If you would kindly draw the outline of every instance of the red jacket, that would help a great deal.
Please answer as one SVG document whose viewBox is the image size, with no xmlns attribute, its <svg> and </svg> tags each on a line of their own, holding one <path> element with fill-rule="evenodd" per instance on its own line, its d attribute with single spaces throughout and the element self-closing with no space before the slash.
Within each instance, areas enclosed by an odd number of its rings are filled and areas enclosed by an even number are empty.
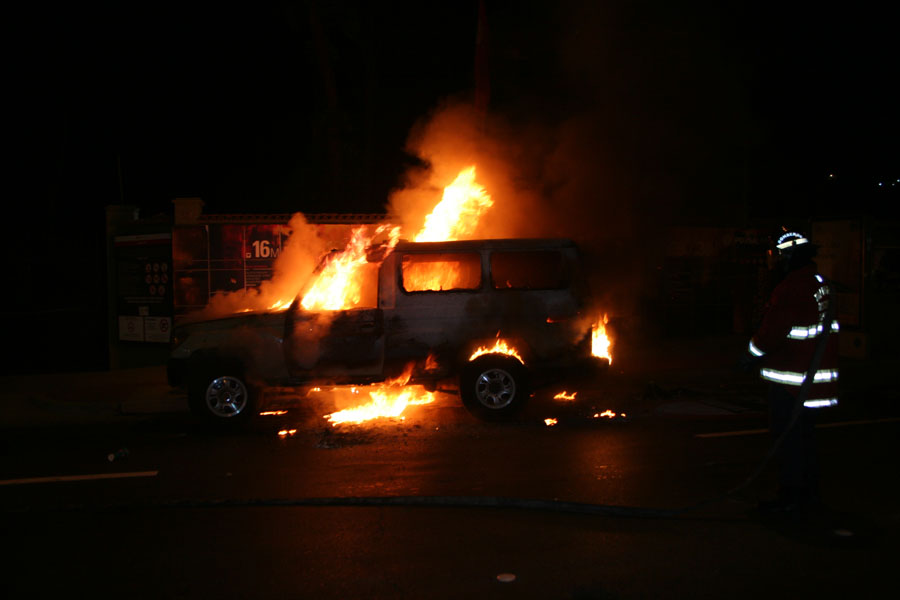
<svg viewBox="0 0 900 600">
<path fill-rule="evenodd" d="M 751 339 L 749 348 L 751 353 L 763 359 L 760 373 L 763 378 L 786 387 L 789 392 L 796 397 L 805 378 L 818 344 L 825 332 L 824 323 L 829 306 L 833 300 L 829 286 L 821 276 L 816 273 L 816 266 L 811 264 L 789 273 L 773 292 L 768 304 L 761 327 Z M 811 407 L 837 405 L 838 392 L 837 387 L 838 372 L 837 339 L 838 323 L 833 321 L 824 354 L 815 374 L 814 382 L 810 387 L 804 405 Z"/>
</svg>

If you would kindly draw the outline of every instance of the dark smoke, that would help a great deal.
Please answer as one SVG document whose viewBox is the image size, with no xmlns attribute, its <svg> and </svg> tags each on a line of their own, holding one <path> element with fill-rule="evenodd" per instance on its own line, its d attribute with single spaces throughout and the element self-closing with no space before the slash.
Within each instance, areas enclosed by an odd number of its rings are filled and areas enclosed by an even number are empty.
<svg viewBox="0 0 900 600">
<path fill-rule="evenodd" d="M 447 101 L 413 129 L 407 150 L 422 159 L 428 167 L 409 174 L 403 189 L 392 196 L 390 206 L 394 214 L 410 214 L 409 208 L 428 196 L 421 209 L 411 211 L 418 223 L 441 189 L 466 162 L 478 164 L 478 179 L 497 203 L 479 233 L 492 237 L 564 237 L 576 240 L 586 257 L 593 291 L 601 308 L 622 319 L 636 316 L 648 294 L 655 293 L 657 270 L 665 251 L 667 230 L 674 224 L 730 224 L 745 212 L 744 170 L 747 147 L 754 142 L 736 59 L 728 45 L 728 19 L 706 8 L 644 3 L 515 3 L 489 3 L 491 102 L 485 119 L 467 102 Z"/>
</svg>

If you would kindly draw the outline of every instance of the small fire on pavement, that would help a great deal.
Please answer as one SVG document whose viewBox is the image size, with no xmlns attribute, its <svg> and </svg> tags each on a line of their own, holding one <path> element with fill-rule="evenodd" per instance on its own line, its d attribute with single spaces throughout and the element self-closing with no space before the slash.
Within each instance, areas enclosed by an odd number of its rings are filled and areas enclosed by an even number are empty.
<svg viewBox="0 0 900 600">
<path fill-rule="evenodd" d="M 595 413 L 592 418 L 608 418 L 612 419 L 618 416 L 623 418 L 627 416 L 626 413 L 617 413 L 609 409 L 608 409 L 600 413 Z"/>
<path fill-rule="evenodd" d="M 374 419 L 386 417 L 405 419 L 401 415 L 408 406 L 429 404 L 435 400 L 435 392 L 428 392 L 422 386 L 414 385 L 407 385 L 412 372 L 413 365 L 409 365 L 404 374 L 392 380 L 362 388 L 368 395 L 369 401 L 364 404 L 332 413 L 324 417 L 334 426 L 344 423 L 358 424 Z M 350 393 L 357 394 L 361 393 L 359 387 L 353 387 Z"/>
</svg>

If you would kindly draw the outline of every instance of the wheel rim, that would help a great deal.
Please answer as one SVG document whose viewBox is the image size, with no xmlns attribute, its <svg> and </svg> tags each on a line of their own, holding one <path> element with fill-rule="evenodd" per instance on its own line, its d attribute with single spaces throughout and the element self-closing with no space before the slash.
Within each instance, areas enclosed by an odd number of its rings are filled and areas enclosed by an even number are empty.
<svg viewBox="0 0 900 600">
<path fill-rule="evenodd" d="M 500 368 L 492 368 L 481 373 L 478 377 L 475 384 L 475 395 L 478 402 L 487 408 L 495 410 L 506 408 L 514 401 L 516 392 L 516 382 L 510 373 Z"/>
<path fill-rule="evenodd" d="M 205 398 L 207 407 L 212 414 L 218 417 L 228 418 L 237 416 L 246 408 L 248 400 L 247 388 L 241 380 L 230 376 L 222 376 L 213 380 L 207 388 Z"/>
</svg>

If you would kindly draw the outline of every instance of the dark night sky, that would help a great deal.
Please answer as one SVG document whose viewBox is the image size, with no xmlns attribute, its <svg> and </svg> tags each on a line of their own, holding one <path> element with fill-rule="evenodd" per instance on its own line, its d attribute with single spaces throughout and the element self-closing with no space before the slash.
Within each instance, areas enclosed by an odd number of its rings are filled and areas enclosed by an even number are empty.
<svg viewBox="0 0 900 600">
<path fill-rule="evenodd" d="M 24 36 L 17 51 L 23 82 L 26 170 L 33 197 L 61 212 L 123 202 L 142 206 L 145 214 L 169 210 L 172 196 L 202 195 L 209 211 L 379 211 L 411 159 L 402 150 L 411 126 L 446 98 L 471 98 L 477 0 L 433 3 L 303 2 L 260 3 L 249 6 L 175 4 L 46 7 L 21 19 Z M 897 119 L 891 87 L 896 80 L 896 20 L 883 9 L 856 4 L 839 12 L 752 2 L 487 2 L 490 36 L 491 112 L 524 131 L 551 131 L 578 114 L 597 128 L 596 156 L 622 162 L 608 192 L 626 198 L 638 188 L 649 198 L 681 197 L 688 212 L 715 205 L 724 196 L 744 195 L 758 213 L 792 200 L 798 213 L 808 212 L 828 173 L 835 172 L 843 190 L 869 190 L 877 178 L 897 177 Z"/>
</svg>

